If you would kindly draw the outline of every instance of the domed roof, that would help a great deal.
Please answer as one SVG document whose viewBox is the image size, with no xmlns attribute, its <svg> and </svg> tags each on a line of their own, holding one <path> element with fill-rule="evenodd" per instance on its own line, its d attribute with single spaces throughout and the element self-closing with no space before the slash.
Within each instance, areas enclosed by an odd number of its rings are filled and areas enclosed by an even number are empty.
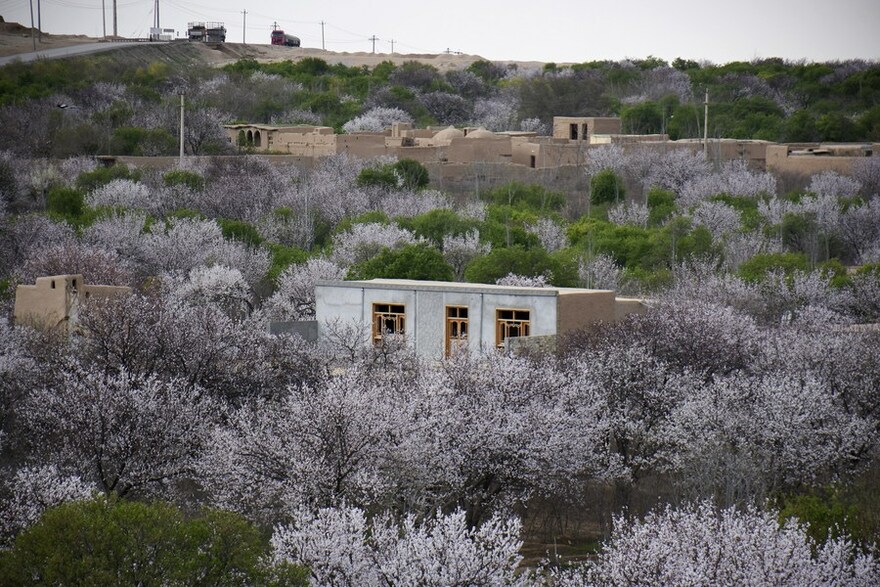
<svg viewBox="0 0 880 587">
<path fill-rule="evenodd" d="M 450 142 L 452 139 L 462 137 L 464 136 L 464 131 L 457 129 L 453 126 L 450 126 L 436 133 L 433 137 L 434 142 Z"/>
<path fill-rule="evenodd" d="M 496 136 L 494 132 L 489 131 L 482 127 L 467 133 L 466 137 L 469 138 L 479 139 L 482 138 L 493 138 Z"/>
</svg>

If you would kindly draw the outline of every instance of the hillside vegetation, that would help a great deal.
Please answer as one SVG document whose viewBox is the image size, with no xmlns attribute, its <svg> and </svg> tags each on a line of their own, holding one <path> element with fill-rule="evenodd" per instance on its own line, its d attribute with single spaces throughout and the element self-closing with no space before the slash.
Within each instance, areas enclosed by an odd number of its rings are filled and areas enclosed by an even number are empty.
<svg viewBox="0 0 880 587">
<path fill-rule="evenodd" d="M 670 64 L 654 58 L 617 62 L 589 62 L 567 66 L 546 64 L 542 67 L 474 61 L 462 69 L 441 70 L 417 60 L 396 64 L 386 60 L 371 68 L 332 64 L 315 57 L 264 63 L 248 56 L 218 69 L 204 64 L 206 55 L 218 52 L 200 45 L 182 44 L 135 47 L 89 57 L 9 65 L 0 69 L 0 119 L 6 129 L 0 147 L 21 154 L 62 157 L 83 154 L 172 154 L 173 145 L 154 136 L 140 141 L 112 140 L 134 128 L 175 135 L 177 94 L 185 91 L 195 126 L 207 112 L 214 125 L 213 139 L 193 140 L 188 148 L 193 154 L 223 151 L 216 124 L 237 121 L 280 124 L 303 123 L 330 125 L 341 131 L 347 122 L 376 109 L 397 109 L 398 115 L 421 125 L 479 125 L 495 131 L 528 129 L 546 132 L 553 115 L 622 116 L 626 133 L 668 133 L 672 139 L 702 136 L 704 90 L 708 88 L 711 105 L 709 136 L 780 141 L 880 141 L 880 66 L 874 62 L 792 63 L 776 59 L 713 65 L 678 58 Z M 60 103 L 71 109 L 65 112 L 57 107 Z"/>
<path fill-rule="evenodd" d="M 564 196 L 544 174 L 542 184 L 479 185 L 455 198 L 431 186 L 427 169 L 412 159 L 324 157 L 304 171 L 229 145 L 220 125 L 229 121 L 328 124 L 341 131 L 382 130 L 391 120 L 545 131 L 553 114 L 621 114 L 628 131 L 700 135 L 702 86 L 708 85 L 713 105 L 710 134 L 793 138 L 877 139 L 878 65 L 867 62 L 804 64 L 770 60 L 721 66 L 655 59 L 527 68 L 479 61 L 449 72 L 418 62 L 358 67 L 311 58 L 263 64 L 249 57 L 218 68 L 192 66 L 202 48 L 155 48 L 135 67 L 111 55 L 2 67 L 0 76 L 0 417 L 0 583 L 229 585 L 486 585 L 576 587 L 626 585 L 880 585 L 880 460 L 880 157 L 863 157 L 848 177 L 827 171 L 791 184 L 741 161 L 714 164 L 699 153 L 601 146 L 582 164 L 584 192 Z M 565 336 L 554 348 L 419 358 L 402 337 L 388 335 L 370 345 L 363 323 L 326 323 L 321 342 L 268 333 L 270 321 L 316 320 L 315 286 L 318 281 L 381 277 L 606 289 L 649 298 L 646 313 Z M 80 304 L 71 337 L 11 322 L 15 286 L 57 274 L 81 274 L 87 283 L 131 286 L 131 296 Z M 190 156 L 170 170 L 101 165 L 95 154 L 175 154 L 180 91 L 187 97 L 186 149 Z"/>
</svg>

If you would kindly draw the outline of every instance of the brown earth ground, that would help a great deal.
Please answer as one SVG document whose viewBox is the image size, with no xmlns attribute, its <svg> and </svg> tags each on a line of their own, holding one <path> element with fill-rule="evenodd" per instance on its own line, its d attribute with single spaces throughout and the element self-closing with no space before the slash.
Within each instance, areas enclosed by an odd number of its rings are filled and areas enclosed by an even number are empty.
<svg viewBox="0 0 880 587">
<path fill-rule="evenodd" d="M 205 63 L 219 67 L 245 57 L 268 63 L 290 60 L 295 62 L 308 57 L 320 58 L 331 64 L 339 63 L 351 67 L 367 66 L 371 68 L 384 61 L 390 61 L 397 65 L 410 61 L 416 61 L 433 66 L 442 72 L 466 68 L 473 63 L 484 58 L 476 55 L 452 54 L 395 54 L 360 52 L 353 53 L 326 51 L 314 48 L 300 48 L 255 44 L 228 43 L 216 44 L 189 43 L 185 41 L 174 41 L 172 45 L 187 44 L 197 47 L 201 58 Z M 31 35 L 31 29 L 16 23 L 0 22 L 0 57 L 32 52 L 34 48 L 34 40 Z M 51 49 L 81 44 L 107 42 L 111 41 L 80 35 L 64 35 L 44 33 L 36 41 L 37 50 Z M 514 64 L 521 70 L 540 69 L 544 63 L 529 61 L 500 62 Z"/>
</svg>

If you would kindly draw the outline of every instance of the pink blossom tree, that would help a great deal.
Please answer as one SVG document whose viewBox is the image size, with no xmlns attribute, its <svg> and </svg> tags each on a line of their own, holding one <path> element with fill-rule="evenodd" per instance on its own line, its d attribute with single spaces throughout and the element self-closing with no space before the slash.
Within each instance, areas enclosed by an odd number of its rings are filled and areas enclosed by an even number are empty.
<svg viewBox="0 0 880 587">
<path fill-rule="evenodd" d="M 393 585 L 444 587 L 452 585 L 483 585 L 489 587 L 524 587 L 529 584 L 527 576 L 516 572 L 521 558 L 520 522 L 515 518 L 494 516 L 476 529 L 466 525 L 464 512 L 457 510 L 445 515 L 440 513 L 420 521 L 411 514 L 398 521 L 385 514 L 369 519 L 363 510 L 350 507 L 314 511 L 302 508 L 295 512 L 293 523 L 276 527 L 272 539 L 274 562 L 299 564 L 308 567 L 316 584 L 342 587 L 353 585 L 368 587 L 389 587 Z"/>
<path fill-rule="evenodd" d="M 556 572 L 553 583 L 558 587 L 586 587 L 592 585 L 665 585 L 674 586 L 695 585 L 825 585 L 868 586 L 880 580 L 880 566 L 873 553 L 863 553 L 846 538 L 831 540 L 822 546 L 814 544 L 802 527 L 792 520 L 780 526 L 777 512 L 748 507 L 743 510 L 732 508 L 718 510 L 706 502 L 677 509 L 669 508 L 649 513 L 643 521 L 618 517 L 615 521 L 615 531 L 595 562 L 578 569 Z"/>
<path fill-rule="evenodd" d="M 99 489 L 107 493 L 153 495 L 167 491 L 169 483 L 192 472 L 214 418 L 216 407 L 196 390 L 187 389 L 177 381 L 163 382 L 154 377 L 130 378 L 123 375 L 109 375 L 75 366 L 54 385 L 33 391 L 17 413 L 27 431 L 32 454 L 68 473 L 96 483 Z"/>
</svg>

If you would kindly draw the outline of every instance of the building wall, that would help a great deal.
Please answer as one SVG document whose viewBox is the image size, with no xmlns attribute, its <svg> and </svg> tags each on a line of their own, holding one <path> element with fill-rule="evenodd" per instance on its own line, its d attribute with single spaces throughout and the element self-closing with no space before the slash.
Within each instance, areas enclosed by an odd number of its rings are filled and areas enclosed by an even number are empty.
<svg viewBox="0 0 880 587">
<path fill-rule="evenodd" d="M 515 141 L 512 146 L 512 163 L 536 169 L 547 169 L 565 166 L 575 166 L 583 164 L 588 143 L 580 141 L 577 142 L 559 139 L 543 139 L 539 141 Z"/>
<path fill-rule="evenodd" d="M 597 134 L 605 135 L 612 134 L 621 134 L 622 130 L 622 126 L 621 119 L 616 117 L 579 117 L 557 116 L 553 118 L 553 138 L 570 140 L 585 141 L 589 142 L 592 135 Z M 577 125 L 577 137 L 573 139 L 571 131 L 572 125 Z"/>
<path fill-rule="evenodd" d="M 35 285 L 17 285 L 14 307 L 14 319 L 17 324 L 25 324 L 43 329 L 63 328 L 66 332 L 67 327 L 66 322 L 75 298 L 73 294 L 75 276 L 55 276 L 37 278 Z M 81 276 L 78 276 L 80 280 L 75 283 L 81 286 Z"/>
<path fill-rule="evenodd" d="M 445 355 L 446 333 L 446 306 L 464 306 L 468 308 L 468 350 L 474 353 L 496 348 L 496 309 L 528 310 L 530 314 L 530 333 L 535 336 L 551 335 L 557 332 L 557 299 L 555 289 L 519 294 L 503 290 L 497 293 L 489 291 L 477 291 L 480 286 L 464 287 L 429 285 L 425 288 L 409 288 L 405 285 L 383 287 L 379 286 L 357 287 L 353 281 L 350 285 L 316 285 L 316 315 L 319 323 L 318 340 L 327 340 L 335 328 L 357 325 L 361 330 L 364 341 L 368 341 L 372 333 L 372 316 L 373 304 L 382 303 L 402 304 L 405 308 L 405 334 L 417 353 L 426 357 L 439 360 Z"/>
<path fill-rule="evenodd" d="M 512 153 L 511 139 L 507 137 L 485 138 L 473 138 L 463 137 L 452 139 L 447 150 L 447 160 L 451 163 L 494 162 L 510 162 Z"/>
<path fill-rule="evenodd" d="M 14 307 L 14 319 L 17 324 L 27 324 L 38 328 L 50 330 L 58 329 L 68 334 L 75 325 L 80 306 L 87 301 L 102 299 L 130 293 L 132 288 L 121 286 L 87 285 L 81 274 L 72 274 L 36 278 L 35 285 L 17 285 Z"/>
<path fill-rule="evenodd" d="M 607 290 L 594 290 L 592 291 L 568 292 L 560 292 L 557 331 L 559 335 L 582 329 L 594 324 L 601 322 L 609 323 L 615 321 L 615 296 L 613 291 Z"/>
<path fill-rule="evenodd" d="M 384 134 L 355 134 L 351 135 L 336 135 L 335 140 L 336 154 L 343 153 L 362 158 L 371 158 L 389 154 L 389 150 L 386 147 L 386 140 Z"/>
<path fill-rule="evenodd" d="M 622 320 L 631 314 L 640 315 L 645 314 L 648 310 L 648 306 L 643 300 L 634 298 L 616 298 L 614 308 L 614 320 L 617 321 Z"/>
<path fill-rule="evenodd" d="M 853 149 L 829 149 L 832 153 L 824 155 L 816 155 L 808 154 L 806 148 L 794 148 L 788 145 L 781 145 L 771 144 L 766 147 L 766 170 L 782 174 L 787 173 L 807 176 L 827 171 L 833 171 L 845 175 L 851 174 L 853 165 L 856 161 L 866 158 L 864 154 L 855 157 Z M 872 156 L 880 156 L 880 144 L 874 143 L 867 152 Z M 844 155 L 835 155 L 835 151 L 848 154 Z M 803 154 L 796 154 L 799 150 Z M 821 147 L 819 144 L 814 147 Z"/>
</svg>

